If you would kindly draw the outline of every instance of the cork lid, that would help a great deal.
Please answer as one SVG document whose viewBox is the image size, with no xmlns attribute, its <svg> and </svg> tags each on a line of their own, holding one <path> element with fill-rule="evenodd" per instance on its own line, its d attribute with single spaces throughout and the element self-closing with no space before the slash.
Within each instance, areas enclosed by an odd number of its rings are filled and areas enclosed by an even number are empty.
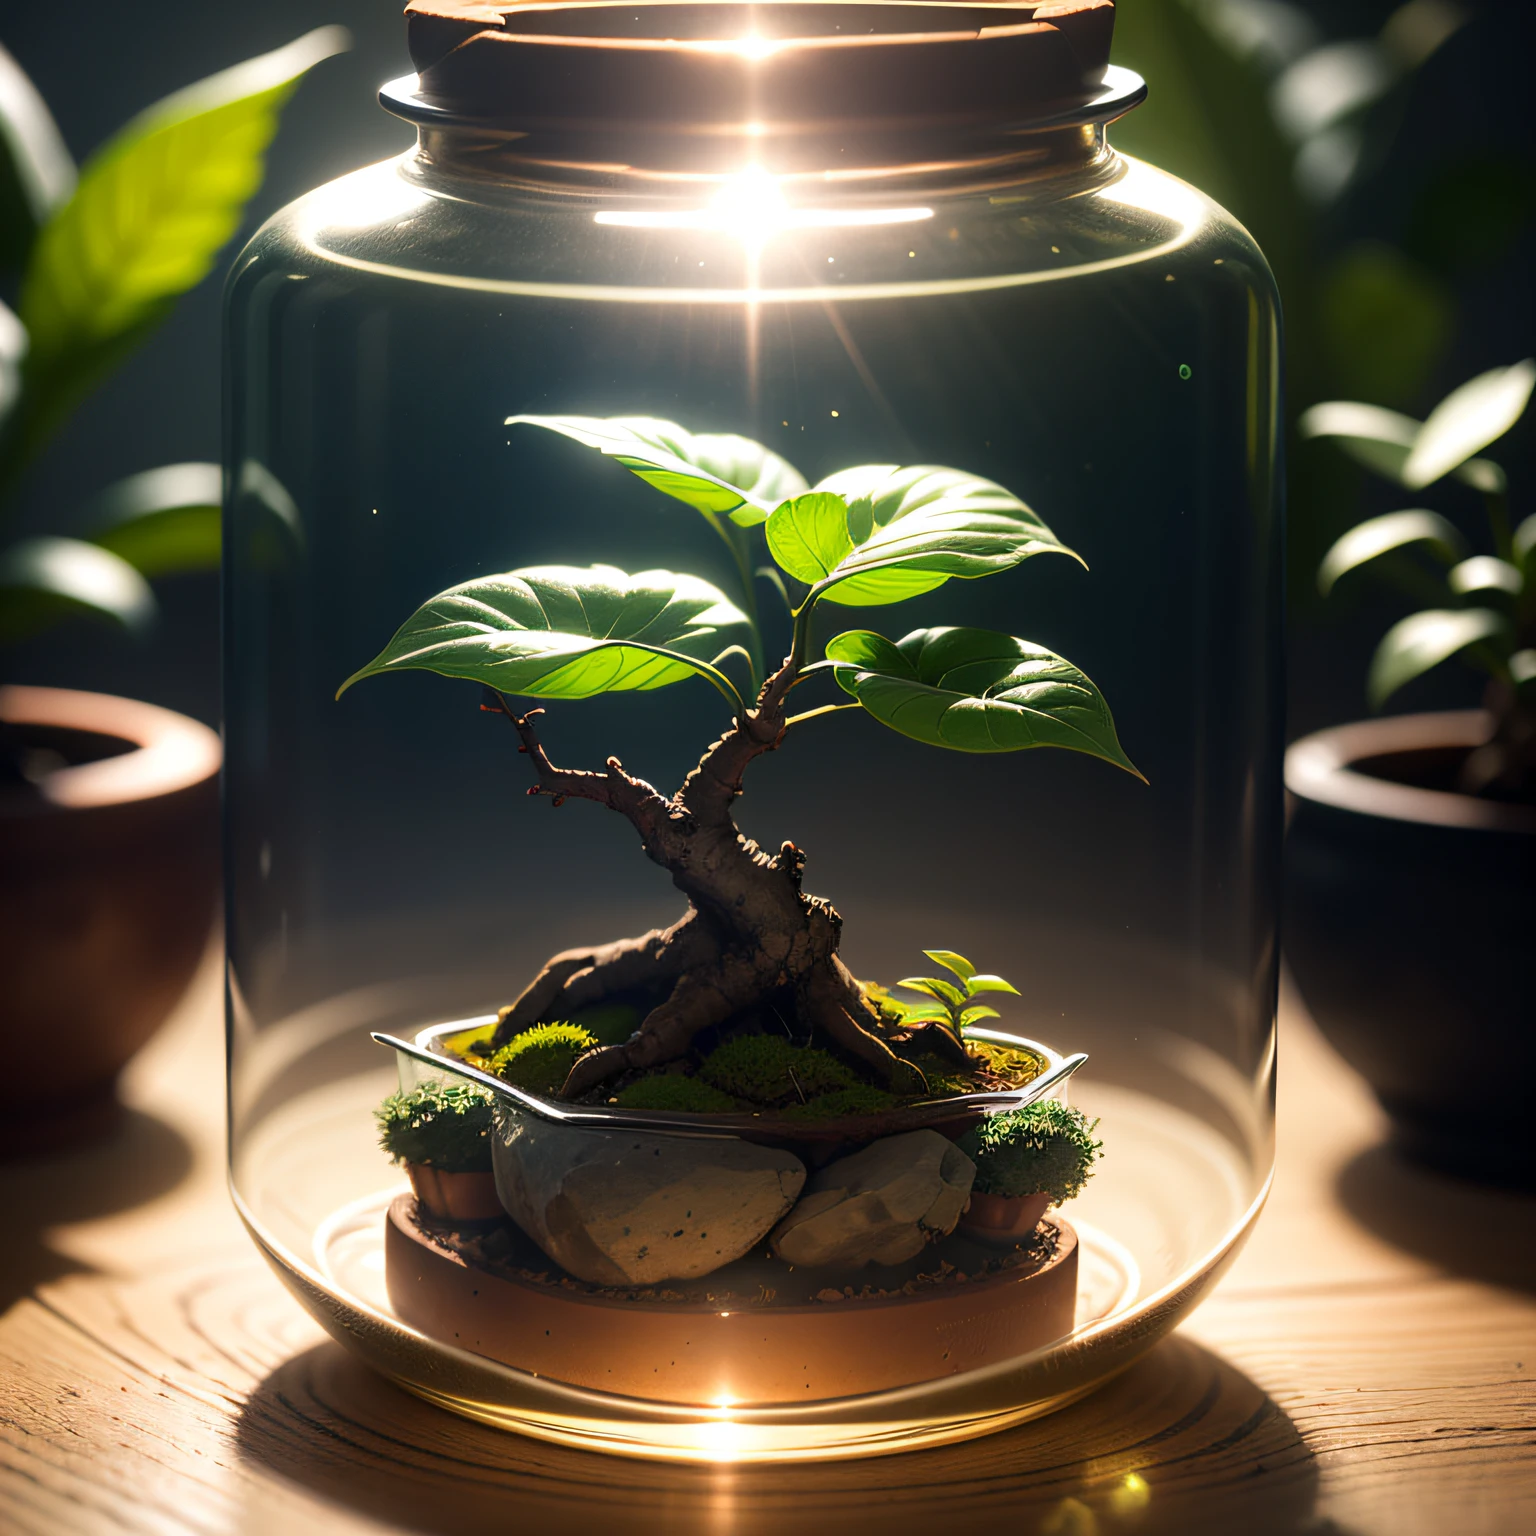
<svg viewBox="0 0 1536 1536">
<path fill-rule="evenodd" d="M 785 134 L 902 124 L 906 129 L 1087 121 L 1104 95 L 1114 14 L 1113 0 L 965 4 L 893 0 L 793 0 L 769 5 L 737 0 L 633 0 L 531 0 L 510 4 L 484 0 L 413 0 L 407 10 L 409 47 L 419 75 L 413 99 L 421 114 L 442 122 L 474 122 L 521 130 L 614 130 L 643 124 L 704 135 Z"/>
</svg>

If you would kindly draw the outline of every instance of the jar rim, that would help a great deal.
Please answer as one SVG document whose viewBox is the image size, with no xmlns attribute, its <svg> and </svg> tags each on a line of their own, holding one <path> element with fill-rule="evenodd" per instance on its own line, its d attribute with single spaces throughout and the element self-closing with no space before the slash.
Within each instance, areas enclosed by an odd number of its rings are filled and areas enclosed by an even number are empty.
<svg viewBox="0 0 1536 1536">
<path fill-rule="evenodd" d="M 1109 67 L 1114 0 L 979 0 L 781 0 L 763 5 L 734 0 L 540 0 L 520 4 L 467 0 L 413 0 L 407 12 L 410 49 L 419 74 L 385 86 L 380 99 L 386 109 L 415 123 L 530 133 L 626 133 L 797 142 L 854 135 L 994 132 L 1108 120 L 1138 103 L 1145 90 L 1138 77 Z"/>
</svg>

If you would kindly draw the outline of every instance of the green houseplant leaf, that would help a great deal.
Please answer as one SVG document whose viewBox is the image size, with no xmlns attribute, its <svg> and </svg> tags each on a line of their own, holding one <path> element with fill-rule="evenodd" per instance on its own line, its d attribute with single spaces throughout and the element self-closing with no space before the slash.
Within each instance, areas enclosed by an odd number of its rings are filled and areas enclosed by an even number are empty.
<svg viewBox="0 0 1536 1536">
<path fill-rule="evenodd" d="M 221 468 L 213 463 L 187 463 L 165 466 L 137 474 L 114 484 L 96 501 L 97 528 L 92 541 L 122 557 L 143 574 L 151 577 L 181 572 L 218 569 L 221 546 Z"/>
<path fill-rule="evenodd" d="M 1521 568 L 1510 562 L 1490 555 L 1476 555 L 1461 561 L 1447 573 L 1447 584 L 1457 595 L 1465 595 L 1475 592 L 1501 592 L 1510 596 L 1517 596 L 1523 591 L 1525 583 Z"/>
<path fill-rule="evenodd" d="M 975 968 L 969 960 L 956 952 L 945 950 L 924 950 L 925 957 L 948 970 L 959 978 L 962 983 L 968 986 L 971 980 L 976 974 Z"/>
<path fill-rule="evenodd" d="M 1320 592 L 1326 597 L 1342 575 L 1392 551 L 1422 543 L 1448 566 L 1467 555 L 1467 544 L 1459 530 L 1444 517 L 1432 511 L 1421 509 L 1407 509 L 1368 519 L 1342 535 L 1328 551 L 1320 565 L 1317 579 Z"/>
<path fill-rule="evenodd" d="M 506 425 L 527 424 L 554 431 L 612 458 L 647 483 L 703 513 L 728 517 L 740 526 L 759 525 L 783 501 L 807 490 L 805 478 L 785 459 L 755 441 L 733 434 L 693 434 L 672 421 L 652 418 L 518 415 L 507 418 Z"/>
<path fill-rule="evenodd" d="M 135 633 L 145 630 L 155 617 L 156 603 L 144 577 L 127 561 L 98 545 L 75 539 L 47 536 L 24 539 L 0 551 L 0 592 L 4 597 L 1 626 L 6 639 L 16 639 L 41 629 L 70 612 L 87 612 L 110 620 Z"/>
<path fill-rule="evenodd" d="M 840 685 L 881 722 L 904 735 L 934 745 L 972 752 L 1000 752 L 1052 746 L 1085 752 L 1143 778 L 1121 749 L 1108 706 L 1091 680 L 1067 660 L 1031 642 L 974 627 L 918 629 L 895 643 L 865 630 L 837 635 L 826 647 Z"/>
<path fill-rule="evenodd" d="M 45 101 L 10 53 L 0 46 L 0 272 L 17 271 L 24 265 L 38 232 L 56 207 L 65 202 L 74 190 L 77 175 L 74 163 Z"/>
<path fill-rule="evenodd" d="M 20 395 L 22 365 L 28 348 L 28 338 L 24 327 L 11 309 L 0 299 L 0 430 L 4 429 L 5 424 Z"/>
<path fill-rule="evenodd" d="M 657 570 L 630 575 L 608 565 L 586 568 L 546 566 L 477 578 L 435 596 L 413 614 L 379 655 L 344 682 L 337 697 L 361 678 L 415 668 L 476 681 L 503 693 L 544 698 L 586 698 L 609 692 L 656 689 L 697 674 L 707 677 L 731 697 L 736 692 L 710 663 L 745 631 L 746 617 L 715 587 L 699 578 Z"/>
<path fill-rule="evenodd" d="M 1399 412 L 1357 401 L 1326 401 L 1307 409 L 1298 420 L 1297 427 L 1303 438 L 1334 438 L 1342 450 L 1364 467 L 1385 478 L 1407 485 L 1403 475 L 1424 423 Z M 1505 477 L 1499 466 L 1486 460 L 1471 458 L 1453 468 L 1457 478 L 1485 493 L 1502 491 Z"/>
<path fill-rule="evenodd" d="M 1507 616 L 1486 607 L 1460 610 L 1425 610 L 1411 615 L 1396 623 L 1382 639 L 1372 660 L 1367 683 L 1368 696 L 1373 708 L 1380 708 L 1391 695 L 1408 682 L 1460 652 L 1490 640 L 1506 638 L 1511 628 Z"/>
<path fill-rule="evenodd" d="M 170 301 L 202 280 L 239 223 L 246 202 L 260 182 L 265 149 L 275 131 L 281 106 L 306 70 L 346 45 L 346 34 L 338 28 L 320 28 L 271 53 L 244 62 L 174 94 L 137 116 L 84 165 L 74 195 L 50 217 L 34 243 L 21 290 L 20 313 L 32 339 L 27 371 L 36 396 L 31 409 L 30 446 L 34 446 L 74 400 L 165 314 Z"/>
<path fill-rule="evenodd" d="M 1066 554 L 1082 562 L 1023 501 L 993 481 L 943 467 L 868 465 L 841 471 L 816 485 L 813 495 L 839 498 L 845 503 L 848 550 L 825 575 L 814 578 L 817 595 L 837 604 L 856 606 L 889 604 L 933 590 L 952 577 L 972 579 L 1005 570 L 1038 553 Z M 777 559 L 775 519 L 800 518 L 794 504 L 777 509 L 767 529 L 770 550 Z M 814 516 L 820 526 L 831 523 L 831 502 L 820 500 Z M 830 552 L 837 542 L 827 529 L 817 546 Z"/>
<path fill-rule="evenodd" d="M 1412 490 L 1427 486 L 1463 464 L 1481 449 L 1507 432 L 1523 414 L 1536 383 L 1536 360 L 1528 359 L 1509 367 L 1490 370 L 1460 386 L 1435 407 L 1416 436 L 1400 475 L 1403 484 Z"/>
</svg>

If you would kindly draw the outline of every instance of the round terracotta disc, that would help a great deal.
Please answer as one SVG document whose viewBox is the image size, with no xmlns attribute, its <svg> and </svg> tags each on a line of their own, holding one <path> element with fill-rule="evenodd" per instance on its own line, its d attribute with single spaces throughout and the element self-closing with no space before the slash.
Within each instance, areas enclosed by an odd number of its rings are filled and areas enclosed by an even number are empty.
<svg viewBox="0 0 1536 1536">
<path fill-rule="evenodd" d="M 401 1319 L 424 1334 L 533 1374 L 613 1394 L 680 1404 L 775 1404 L 815 1401 L 882 1391 L 963 1372 L 1028 1353 L 1068 1334 L 1074 1323 L 1079 1250 L 1075 1231 L 1055 1213 L 1042 1225 L 1056 1228 L 1055 1250 L 1047 1257 L 960 1281 L 961 1265 L 943 1281 L 885 1295 L 859 1295 L 825 1287 L 817 1300 L 778 1302 L 766 1285 L 745 1303 L 732 1294 L 700 1300 L 701 1282 L 690 1282 L 688 1295 L 658 1287 L 639 1298 L 622 1298 L 571 1279 L 541 1258 L 542 1272 L 511 1264 L 478 1262 L 470 1251 L 417 1222 L 414 1198 L 403 1194 L 390 1205 L 386 1226 L 386 1277 L 391 1303 Z M 880 1270 L 860 1272 L 870 1289 L 878 1289 Z M 959 1259 L 979 1251 L 966 1244 L 951 1249 Z M 944 1248 L 929 1250 L 936 1268 Z"/>
</svg>

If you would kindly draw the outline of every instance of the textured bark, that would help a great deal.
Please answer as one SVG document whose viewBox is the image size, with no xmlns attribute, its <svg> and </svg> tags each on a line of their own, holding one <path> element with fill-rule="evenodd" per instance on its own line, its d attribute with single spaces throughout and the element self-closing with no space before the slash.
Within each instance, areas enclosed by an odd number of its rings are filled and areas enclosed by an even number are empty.
<svg viewBox="0 0 1536 1536">
<path fill-rule="evenodd" d="M 755 758 L 778 747 L 787 728 L 783 702 L 799 671 L 792 658 L 765 683 L 757 702 L 706 752 L 675 795 L 668 798 L 609 758 L 604 772 L 560 769 L 552 763 L 535 730 L 536 710 L 520 716 L 504 706 L 536 771 L 529 795 L 595 801 L 625 816 L 635 828 L 647 856 L 667 870 L 689 902 L 689 912 L 669 928 L 597 947 L 572 950 L 553 956 L 519 998 L 502 1012 L 492 1044 L 500 1045 L 541 1019 L 564 1016 L 615 995 L 646 990 L 665 994 L 627 1043 L 593 1049 L 576 1062 L 563 1092 L 577 1097 L 622 1072 L 647 1069 L 682 1056 L 698 1034 L 787 987 L 793 990 L 801 1017 L 885 1086 L 902 1092 L 922 1091 L 923 1075 L 893 1051 L 880 1022 L 837 954 L 842 920 L 830 903 L 801 891 L 804 854 L 788 841 L 772 856 L 739 832 L 732 813 L 747 768 Z"/>
</svg>

